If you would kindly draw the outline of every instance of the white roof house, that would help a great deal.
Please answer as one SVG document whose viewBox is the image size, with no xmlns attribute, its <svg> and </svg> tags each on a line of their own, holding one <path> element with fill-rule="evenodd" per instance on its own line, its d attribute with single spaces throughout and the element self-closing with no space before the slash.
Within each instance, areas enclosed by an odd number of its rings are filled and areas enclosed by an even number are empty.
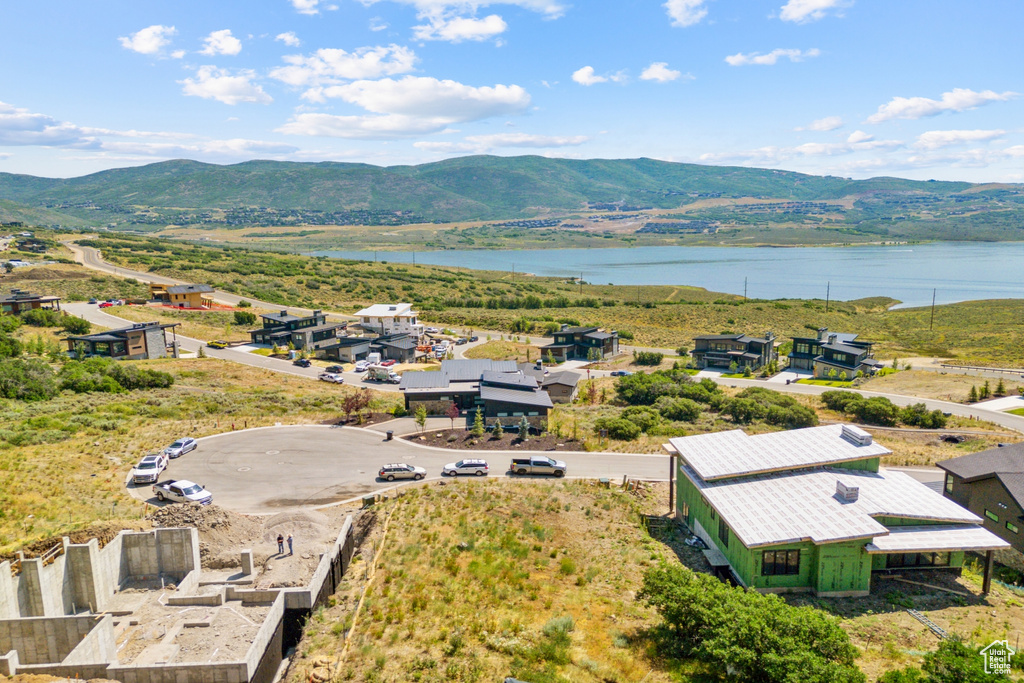
<svg viewBox="0 0 1024 683">
<path fill-rule="evenodd" d="M 363 328 L 383 334 L 404 333 L 410 333 L 418 336 L 423 334 L 423 325 L 418 322 L 418 314 L 412 310 L 413 305 L 409 303 L 398 303 L 394 304 L 376 304 L 358 311 L 355 315 L 359 317 L 360 324 Z"/>
</svg>

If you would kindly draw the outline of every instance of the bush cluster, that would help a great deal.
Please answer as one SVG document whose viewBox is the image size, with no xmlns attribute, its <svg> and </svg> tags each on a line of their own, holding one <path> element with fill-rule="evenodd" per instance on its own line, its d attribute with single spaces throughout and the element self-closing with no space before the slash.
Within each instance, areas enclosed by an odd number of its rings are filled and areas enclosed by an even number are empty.
<svg viewBox="0 0 1024 683">
<path fill-rule="evenodd" d="M 28 401 L 38 401 L 52 399 L 61 390 L 83 393 L 97 392 L 118 393 L 139 389 L 166 388 L 173 384 L 173 378 L 169 373 L 139 368 L 136 366 L 106 358 L 95 357 L 80 361 L 68 361 L 57 374 L 47 363 L 37 359 L 9 358 L 0 364 L 0 397 Z"/>
<path fill-rule="evenodd" d="M 655 366 L 660 365 L 664 356 L 662 353 L 646 351 L 633 351 L 634 363 L 638 365 L 651 366 Z"/>
<path fill-rule="evenodd" d="M 855 664 L 856 650 L 836 619 L 813 607 L 792 607 L 778 597 L 727 585 L 713 577 L 676 565 L 650 569 L 645 574 L 639 597 L 658 611 L 663 621 L 654 631 L 657 646 L 665 655 L 699 660 L 719 671 L 728 664 L 731 679 L 740 681 L 826 683 L 838 681 L 862 683 L 866 678 Z"/>
<path fill-rule="evenodd" d="M 867 398 L 853 392 L 845 391 L 826 391 L 820 397 L 827 408 L 853 416 L 863 423 L 884 426 L 894 426 L 900 423 L 905 425 L 931 429 L 940 429 L 946 426 L 948 419 L 940 410 L 929 411 L 924 403 L 915 404 L 901 409 L 886 398 L 882 397 Z"/>
<path fill-rule="evenodd" d="M 762 421 L 789 429 L 815 426 L 819 423 L 816 413 L 811 409 L 802 405 L 794 398 L 775 391 L 759 387 L 752 387 L 742 391 L 724 406 L 722 412 L 730 416 L 734 422 L 746 424 L 756 421 Z"/>
</svg>

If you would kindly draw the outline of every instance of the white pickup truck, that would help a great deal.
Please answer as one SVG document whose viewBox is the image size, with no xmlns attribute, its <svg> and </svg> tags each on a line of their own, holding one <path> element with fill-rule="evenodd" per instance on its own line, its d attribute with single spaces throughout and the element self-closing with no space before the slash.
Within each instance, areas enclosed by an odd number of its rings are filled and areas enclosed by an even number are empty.
<svg viewBox="0 0 1024 683">
<path fill-rule="evenodd" d="M 202 486 L 187 480 L 170 480 L 154 484 L 153 490 L 158 500 L 163 501 L 181 502 L 205 505 L 212 503 L 212 494 L 205 490 Z"/>
</svg>

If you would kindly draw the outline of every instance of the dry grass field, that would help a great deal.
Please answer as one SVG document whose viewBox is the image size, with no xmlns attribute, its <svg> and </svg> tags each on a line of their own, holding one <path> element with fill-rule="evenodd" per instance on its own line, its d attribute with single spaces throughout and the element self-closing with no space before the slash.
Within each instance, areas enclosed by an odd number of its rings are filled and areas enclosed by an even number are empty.
<svg viewBox="0 0 1024 683">
<path fill-rule="evenodd" d="M 918 370 L 910 370 L 891 374 L 866 380 L 861 386 L 864 390 L 907 395 L 966 403 L 972 386 L 980 389 L 987 380 L 994 391 L 999 381 L 998 379 Z M 1024 383 L 1007 378 L 1003 382 L 1008 395 L 1017 395 L 1019 389 L 1024 387 Z"/>
</svg>

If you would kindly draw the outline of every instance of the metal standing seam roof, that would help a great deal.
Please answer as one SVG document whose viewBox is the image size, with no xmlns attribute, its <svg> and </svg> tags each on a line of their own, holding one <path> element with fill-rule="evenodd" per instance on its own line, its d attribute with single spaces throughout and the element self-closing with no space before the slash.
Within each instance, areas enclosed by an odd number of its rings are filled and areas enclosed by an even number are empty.
<svg viewBox="0 0 1024 683">
<path fill-rule="evenodd" d="M 303 317 L 287 314 L 282 315 L 281 313 L 270 313 L 266 314 L 261 314 L 260 318 L 276 321 L 283 324 L 285 323 L 292 322 L 304 319 Z"/>
<path fill-rule="evenodd" d="M 852 346 L 840 343 L 833 343 L 831 344 L 822 344 L 821 348 L 848 354 L 859 355 L 869 350 L 866 347 Z"/>
<path fill-rule="evenodd" d="M 873 442 L 867 445 L 859 445 L 842 436 L 844 425 L 836 424 L 750 436 L 738 429 L 729 431 L 669 439 L 671 446 L 700 477 L 707 480 L 830 464 L 877 457 L 891 453 L 890 449 Z M 857 428 L 845 425 L 847 429 L 863 432 Z"/>
<path fill-rule="evenodd" d="M 706 482 L 686 465 L 680 465 L 680 472 L 689 478 L 746 547 L 751 547 L 805 541 L 817 544 L 883 536 L 890 530 L 873 517 L 885 516 L 974 525 L 981 523 L 980 518 L 902 472 L 887 470 L 878 472 L 823 468 Z M 842 501 L 836 494 L 838 481 L 859 488 L 858 500 L 851 502 Z"/>
<path fill-rule="evenodd" d="M 492 385 L 507 386 L 522 389 L 537 389 L 539 385 L 535 377 L 522 374 L 518 372 L 512 373 L 489 371 L 485 371 L 480 378 L 482 382 L 488 385 Z"/>
<path fill-rule="evenodd" d="M 540 407 L 553 408 L 550 397 L 546 391 L 531 391 L 485 386 L 480 386 L 480 398 L 485 401 L 495 401 Z"/>
<path fill-rule="evenodd" d="M 563 372 L 554 373 L 544 378 L 542 386 L 546 386 L 555 384 L 559 384 L 574 387 L 576 386 L 582 377 L 579 373 L 568 371 L 561 371 Z"/>
<path fill-rule="evenodd" d="M 447 389 L 449 386 L 449 379 L 447 375 L 440 371 L 408 371 L 402 374 L 399 390 L 414 389 Z"/>
<path fill-rule="evenodd" d="M 593 339 L 602 340 L 609 339 L 617 336 L 617 333 L 612 333 L 601 331 L 597 331 L 584 334 L 584 338 L 589 338 Z"/>
<path fill-rule="evenodd" d="M 412 310 L 412 304 L 408 303 L 398 303 L 396 304 L 375 304 L 359 311 L 353 315 L 364 317 L 403 317 L 416 315 Z"/>
<path fill-rule="evenodd" d="M 196 293 L 210 293 L 215 291 L 212 286 L 203 284 L 193 284 L 189 285 L 179 285 L 167 287 L 165 291 L 171 294 Z"/>
<path fill-rule="evenodd" d="M 518 371 L 517 363 L 513 361 L 498 361 L 487 359 L 455 359 L 442 361 L 441 372 L 445 373 L 451 382 L 468 381 L 479 381 L 484 372 L 490 371 L 514 373 Z"/>
<path fill-rule="evenodd" d="M 939 467 L 951 473 L 964 479 L 971 479 L 993 475 L 997 473 L 1024 473 L 1024 442 L 1020 442 L 950 459 L 937 463 Z"/>
<path fill-rule="evenodd" d="M 976 551 L 1009 548 L 1010 544 L 982 527 L 974 526 L 931 525 L 923 526 L 889 527 L 889 535 L 876 538 L 864 548 L 869 553 L 916 552 L 938 552 L 960 550 Z"/>
</svg>

